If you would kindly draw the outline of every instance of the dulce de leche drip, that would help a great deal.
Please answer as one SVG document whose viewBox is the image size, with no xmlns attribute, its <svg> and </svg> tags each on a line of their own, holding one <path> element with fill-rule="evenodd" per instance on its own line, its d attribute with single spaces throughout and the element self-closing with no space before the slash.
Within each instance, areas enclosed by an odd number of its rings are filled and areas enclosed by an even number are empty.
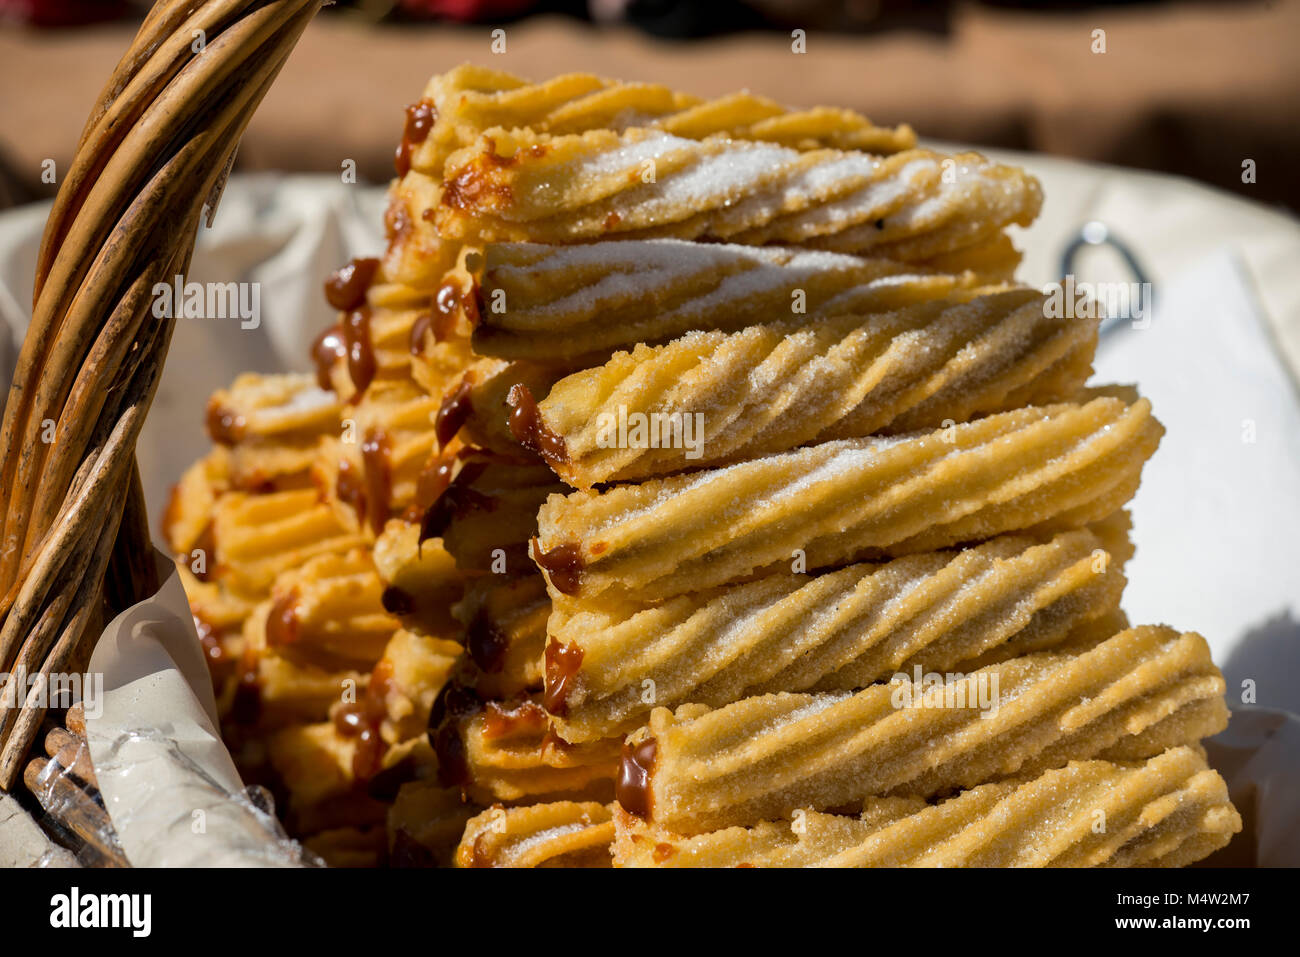
<svg viewBox="0 0 1300 957">
<path fill-rule="evenodd" d="M 266 621 L 265 630 L 267 643 L 272 646 L 285 646 L 293 644 L 298 640 L 300 627 L 297 611 L 297 605 L 300 595 L 294 587 L 278 597 L 272 604 Z"/>
<path fill-rule="evenodd" d="M 460 286 L 454 281 L 448 280 L 439 287 L 434 297 L 432 308 L 423 312 L 416 317 L 411 329 L 409 347 L 413 355 L 421 355 L 426 337 L 432 332 L 435 343 L 445 342 L 451 337 L 457 324 L 460 313 L 463 312 L 472 324 L 476 317 L 474 297 L 464 297 Z"/>
<path fill-rule="evenodd" d="M 356 391 L 352 401 L 358 401 L 373 380 L 377 367 L 371 332 L 371 309 L 364 305 L 347 313 L 342 322 L 341 330 L 349 376 Z"/>
<path fill-rule="evenodd" d="M 509 647 L 509 636 L 495 624 L 485 610 L 480 610 L 471 620 L 466 630 L 466 651 L 471 659 L 484 673 L 498 673 L 503 668 L 506 652 Z"/>
<path fill-rule="evenodd" d="M 475 509 L 490 510 L 496 506 L 492 498 L 472 487 L 472 483 L 481 476 L 487 465 L 484 461 L 472 461 L 465 464 L 442 493 L 427 510 L 421 522 L 420 542 L 441 537 L 456 516 Z"/>
<path fill-rule="evenodd" d="M 537 538 L 532 539 L 534 560 L 546 573 L 551 584 L 565 595 L 574 595 L 579 591 L 585 565 L 580 546 L 576 543 L 563 543 L 548 551 L 543 551 Z"/>
<path fill-rule="evenodd" d="M 332 721 L 340 736 L 357 739 L 352 761 L 354 776 L 359 780 L 370 780 L 380 769 L 386 746 L 380 731 L 387 711 L 386 700 L 393 683 L 391 662 L 383 661 L 378 664 L 373 671 L 365 693 L 360 700 L 337 710 Z"/>
<path fill-rule="evenodd" d="M 411 156 L 413 148 L 426 140 L 437 118 L 437 113 L 434 103 L 426 98 L 406 107 L 403 134 L 395 153 L 394 164 L 398 176 L 405 176 L 411 168 Z"/>
<path fill-rule="evenodd" d="M 584 657 L 584 650 L 574 644 L 562 643 L 552 639 L 546 646 L 544 654 L 544 690 L 543 702 L 547 711 L 558 716 L 564 716 L 567 712 L 567 698 L 570 693 Z"/>
<path fill-rule="evenodd" d="M 424 514 L 443 494 L 451 483 L 456 465 L 467 451 L 467 446 L 458 449 L 443 451 L 428 460 L 417 476 L 414 500 L 408 521 L 419 522 Z"/>
<path fill-rule="evenodd" d="M 554 432 L 542 421 L 538 405 L 529 388 L 520 382 L 511 386 L 507 396 L 507 403 L 511 410 L 508 421 L 511 433 L 521 445 L 539 454 L 552 465 L 568 462 L 567 451 L 563 437 Z"/>
<path fill-rule="evenodd" d="M 243 416 L 225 407 L 218 402 L 210 400 L 206 410 L 206 426 L 210 437 L 215 443 L 227 446 L 233 446 L 243 439 L 246 431 L 246 422 Z"/>
<path fill-rule="evenodd" d="M 505 157 L 496 153 L 496 141 L 491 137 L 483 136 L 485 151 L 473 158 L 455 175 L 444 183 L 441 204 L 452 208 L 470 210 L 478 204 L 486 204 L 494 200 L 505 207 L 513 203 L 513 193 L 510 187 L 497 181 L 491 173 L 496 169 L 508 169 L 517 165 L 525 158 L 537 160 L 545 156 L 548 151 L 547 144 L 536 144 Z"/>
<path fill-rule="evenodd" d="M 486 739 L 494 740 L 526 734 L 537 734 L 545 731 L 550 724 L 545 710 L 532 701 L 525 700 L 511 705 L 490 701 L 486 705 L 483 722 L 483 734 Z"/>
<path fill-rule="evenodd" d="M 337 498 L 342 502 L 348 505 L 355 512 L 359 519 L 364 517 L 366 513 L 366 497 L 364 479 L 357 474 L 357 470 L 348 459 L 341 459 L 339 463 L 335 491 Z"/>
<path fill-rule="evenodd" d="M 336 323 L 322 332 L 314 341 L 311 350 L 311 355 L 315 369 L 317 383 L 321 389 L 332 391 L 331 369 L 336 361 L 347 357 L 347 349 L 341 324 Z"/>
<path fill-rule="evenodd" d="M 444 449 L 469 418 L 473 411 L 471 398 L 472 386 L 467 378 L 463 378 L 455 388 L 444 396 L 435 418 L 435 435 L 440 447 Z"/>
<path fill-rule="evenodd" d="M 372 428 L 366 432 L 361 447 L 365 488 L 364 509 L 372 529 L 378 536 L 391 513 L 392 476 L 391 457 L 391 441 L 384 429 Z"/>
<path fill-rule="evenodd" d="M 379 265 L 378 258 L 354 258 L 350 262 L 334 272 L 324 284 L 325 296 L 330 305 L 337 310 L 345 312 L 359 308 L 365 303 L 367 291 L 371 285 Z"/>
<path fill-rule="evenodd" d="M 646 820 L 650 818 L 652 800 L 649 780 L 655 761 L 658 746 L 655 738 L 650 737 L 635 745 L 625 740 L 622 746 L 620 768 L 615 787 L 616 800 L 627 812 Z"/>
<path fill-rule="evenodd" d="M 445 685 L 436 699 L 430 713 L 428 739 L 438 758 L 438 780 L 443 787 L 463 786 L 470 783 L 470 773 L 464 743 L 460 735 L 460 723 L 482 710 L 483 704 L 473 689 L 452 681 Z"/>
</svg>

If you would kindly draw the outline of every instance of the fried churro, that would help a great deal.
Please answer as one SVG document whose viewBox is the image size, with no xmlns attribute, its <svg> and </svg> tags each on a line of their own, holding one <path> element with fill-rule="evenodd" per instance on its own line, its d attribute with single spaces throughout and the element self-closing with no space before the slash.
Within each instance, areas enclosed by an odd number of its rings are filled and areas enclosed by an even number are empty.
<svg viewBox="0 0 1300 957">
<path fill-rule="evenodd" d="M 1084 759 L 1138 760 L 1221 731 L 1227 722 L 1224 682 L 1201 635 L 1148 626 L 1127 630 L 1087 649 L 1044 652 L 1013 659 L 960 676 L 898 677 L 855 693 L 773 694 L 749 698 L 713 710 L 697 705 L 654 709 L 647 726 L 631 734 L 624 747 L 618 799 L 624 808 L 667 830 L 690 834 L 788 816 L 800 808 L 839 808 L 872 796 L 932 796 L 1016 774 L 1030 774 Z"/>
<path fill-rule="evenodd" d="M 939 300 L 882 315 L 829 317 L 812 324 L 790 319 L 729 334 L 694 332 L 667 345 L 620 352 L 602 366 L 562 378 L 537 405 L 538 425 L 562 442 L 563 454 L 546 458 L 568 484 L 584 489 L 601 482 L 631 480 L 752 458 L 814 442 L 931 427 L 984 414 L 1071 398 L 1090 375 L 1096 323 L 1048 317 L 1039 292 L 1022 288 L 955 304 Z"/>
<path fill-rule="evenodd" d="M 614 776 L 618 763 L 619 743 L 617 739 L 570 745 L 551 732 L 548 715 L 534 696 L 506 702 L 480 700 L 472 690 L 449 686 L 433 709 L 431 737 L 439 762 L 439 781 L 445 785 L 461 787 L 470 799 L 486 805 L 498 802 L 518 804 L 563 799 L 608 801 L 612 797 Z"/>
<path fill-rule="evenodd" d="M 1033 777 L 982 784 L 932 806 L 917 798 L 870 798 L 860 818 L 801 810 L 791 820 L 731 828 L 688 837 L 660 831 L 621 809 L 616 812 L 615 865 L 622 867 L 1163 867 L 1189 864 L 1224 846 L 1241 828 L 1241 818 L 1229 802 L 1225 781 L 1207 766 L 1199 749 L 1177 747 L 1135 765 L 1096 760 L 1076 761 Z"/>
<path fill-rule="evenodd" d="M 915 135 L 909 127 L 881 128 L 853 111 L 822 107 L 795 111 L 745 91 L 707 101 L 657 84 L 621 82 L 576 72 L 533 83 L 510 74 L 465 63 L 430 80 L 420 101 L 408 108 L 406 133 L 397 159 L 399 176 L 409 168 L 438 174 L 450 152 L 474 142 L 482 132 L 493 127 L 526 128 L 556 134 L 636 125 L 660 129 L 681 137 L 700 139 L 720 134 L 736 138 L 771 142 L 801 149 L 828 147 L 887 154 L 915 146 Z"/>
<path fill-rule="evenodd" d="M 533 556 L 546 574 L 553 596 L 660 599 L 784 569 L 811 570 L 862 560 L 941 548 L 1010 531 L 1076 527 L 1109 515 L 1133 495 L 1144 461 L 1152 454 L 1163 431 L 1145 399 L 1130 404 L 1109 395 L 1085 403 L 1030 407 L 932 431 L 889 438 L 868 438 L 830 442 L 713 470 L 632 485 L 551 496 L 539 512 Z"/>
<path fill-rule="evenodd" d="M 611 808 L 596 802 L 569 802 L 565 801 L 508 808 L 496 806 L 469 820 L 455 855 L 455 866 L 480 868 L 497 867 L 520 868 L 553 867 L 611 867 L 610 849 L 615 831 Z"/>
<path fill-rule="evenodd" d="M 498 242 L 485 247 L 478 282 L 483 303 L 471 337 L 475 352 L 507 358 L 552 361 L 594 356 L 600 360 L 616 349 L 671 340 L 692 330 L 733 331 L 786 316 L 809 322 L 830 315 L 887 311 L 1008 280 L 1019 259 L 1013 248 L 999 244 L 1000 256 L 966 262 L 956 253 L 939 267 L 806 249 L 721 243 L 700 244 L 671 239 L 604 241 L 574 246 Z"/>
<path fill-rule="evenodd" d="M 669 238 L 719 240 L 750 245 L 796 245 L 910 261 L 922 260 L 989 240 L 1011 225 L 1028 225 L 1038 214 L 1043 195 L 1037 181 L 1020 169 L 991 162 L 977 153 L 946 155 L 927 150 L 911 150 L 884 157 L 833 150 L 796 151 L 779 145 L 717 138 L 697 142 L 650 129 L 604 130 L 553 137 L 529 130 L 493 128 L 477 142 L 448 156 L 440 182 L 420 183 L 421 174 L 409 173 L 397 186 L 398 195 L 409 194 L 408 206 L 430 208 L 430 224 L 422 212 L 414 231 L 432 227 L 445 239 L 471 243 L 506 242 L 572 243 L 615 238 Z"/>
<path fill-rule="evenodd" d="M 1113 628 L 1125 577 L 1098 535 L 1084 528 L 1045 539 L 1010 534 L 965 550 L 922 553 L 879 565 L 858 564 L 820 575 L 772 575 L 752 582 L 680 596 L 651 607 L 560 601 L 550 621 L 546 704 L 557 716 L 557 732 L 568 741 L 594 740 L 630 731 L 657 705 L 671 708 L 688 701 L 717 707 L 741 698 L 774 691 L 849 690 L 911 670 L 945 672 L 996 647 L 1008 657 L 1051 647 L 1086 628 Z M 577 669 L 560 667 L 576 659 Z"/>
</svg>

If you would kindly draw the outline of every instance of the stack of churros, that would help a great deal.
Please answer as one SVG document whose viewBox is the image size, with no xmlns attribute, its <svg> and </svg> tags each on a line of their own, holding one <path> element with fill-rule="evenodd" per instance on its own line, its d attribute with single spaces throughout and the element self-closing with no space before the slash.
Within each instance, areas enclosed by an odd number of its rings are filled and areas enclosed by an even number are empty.
<svg viewBox="0 0 1300 957">
<path fill-rule="evenodd" d="M 885 128 L 844 109 L 794 110 L 744 92 L 708 101 L 669 88 L 573 74 L 540 83 L 466 65 L 434 79 L 405 115 L 382 257 L 351 261 L 325 283 L 339 321 L 313 344 L 316 375 L 242 376 L 208 405 L 214 450 L 180 480 L 165 522 L 223 702 L 226 735 L 245 772 L 275 789 L 289 828 L 333 864 L 410 866 L 1182 866 L 1227 844 L 1242 823 L 1199 743 L 1227 725 L 1223 680 L 1201 635 L 1128 620 L 1120 607 L 1131 543 L 1126 505 L 1164 431 L 1133 387 L 1088 385 L 1098 322 L 1058 316 L 1043 293 L 1016 283 L 1012 228 L 1033 222 L 1043 197 L 1033 176 L 979 156 L 919 149 L 910 127 Z"/>
</svg>

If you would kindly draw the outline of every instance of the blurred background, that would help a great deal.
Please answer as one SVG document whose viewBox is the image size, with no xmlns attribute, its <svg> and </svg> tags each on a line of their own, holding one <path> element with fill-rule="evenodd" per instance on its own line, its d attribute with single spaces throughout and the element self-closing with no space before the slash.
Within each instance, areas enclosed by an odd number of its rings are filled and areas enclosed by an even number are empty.
<svg viewBox="0 0 1300 957">
<path fill-rule="evenodd" d="M 855 108 L 880 123 L 910 122 L 924 138 L 1033 151 L 1179 174 L 1291 211 L 1300 210 L 1300 55 L 1300 2 L 1033 3 L 870 0 L 350 0 L 334 4 L 312 25 L 247 133 L 238 161 L 242 170 L 336 171 L 352 159 L 361 179 L 384 183 L 392 174 L 392 148 L 400 134 L 403 104 L 416 99 L 429 76 L 467 59 L 533 78 L 580 70 L 634 80 L 654 80 L 703 96 L 745 87 L 797 107 L 825 103 Z M 0 0 L 0 208 L 54 195 L 47 160 L 65 170 L 88 108 L 148 6 L 141 0 Z M 1255 183 L 1242 183 L 1245 161 L 1255 161 Z M 494 52 L 492 34 L 504 28 L 505 52 Z M 792 51 L 795 30 L 802 31 L 806 53 Z"/>
</svg>

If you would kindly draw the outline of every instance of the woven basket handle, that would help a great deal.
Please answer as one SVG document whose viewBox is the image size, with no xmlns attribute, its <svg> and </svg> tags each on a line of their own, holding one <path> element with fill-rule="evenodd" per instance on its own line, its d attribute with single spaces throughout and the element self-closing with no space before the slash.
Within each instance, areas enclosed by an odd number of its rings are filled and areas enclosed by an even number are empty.
<svg viewBox="0 0 1300 957">
<path fill-rule="evenodd" d="M 9 791 L 40 728 L 47 677 L 84 661 L 105 614 L 127 606 L 155 590 L 150 539 L 135 460 L 135 445 L 160 377 L 175 319 L 152 316 L 152 287 L 187 271 L 201 219 L 215 207 L 245 126 L 323 0 L 158 0 L 98 99 L 47 222 L 37 263 L 33 317 L 23 343 L 0 425 L 0 487 L 7 490 L 0 530 L 0 671 L 40 678 L 28 695 L 0 695 L 0 788 Z"/>
</svg>

